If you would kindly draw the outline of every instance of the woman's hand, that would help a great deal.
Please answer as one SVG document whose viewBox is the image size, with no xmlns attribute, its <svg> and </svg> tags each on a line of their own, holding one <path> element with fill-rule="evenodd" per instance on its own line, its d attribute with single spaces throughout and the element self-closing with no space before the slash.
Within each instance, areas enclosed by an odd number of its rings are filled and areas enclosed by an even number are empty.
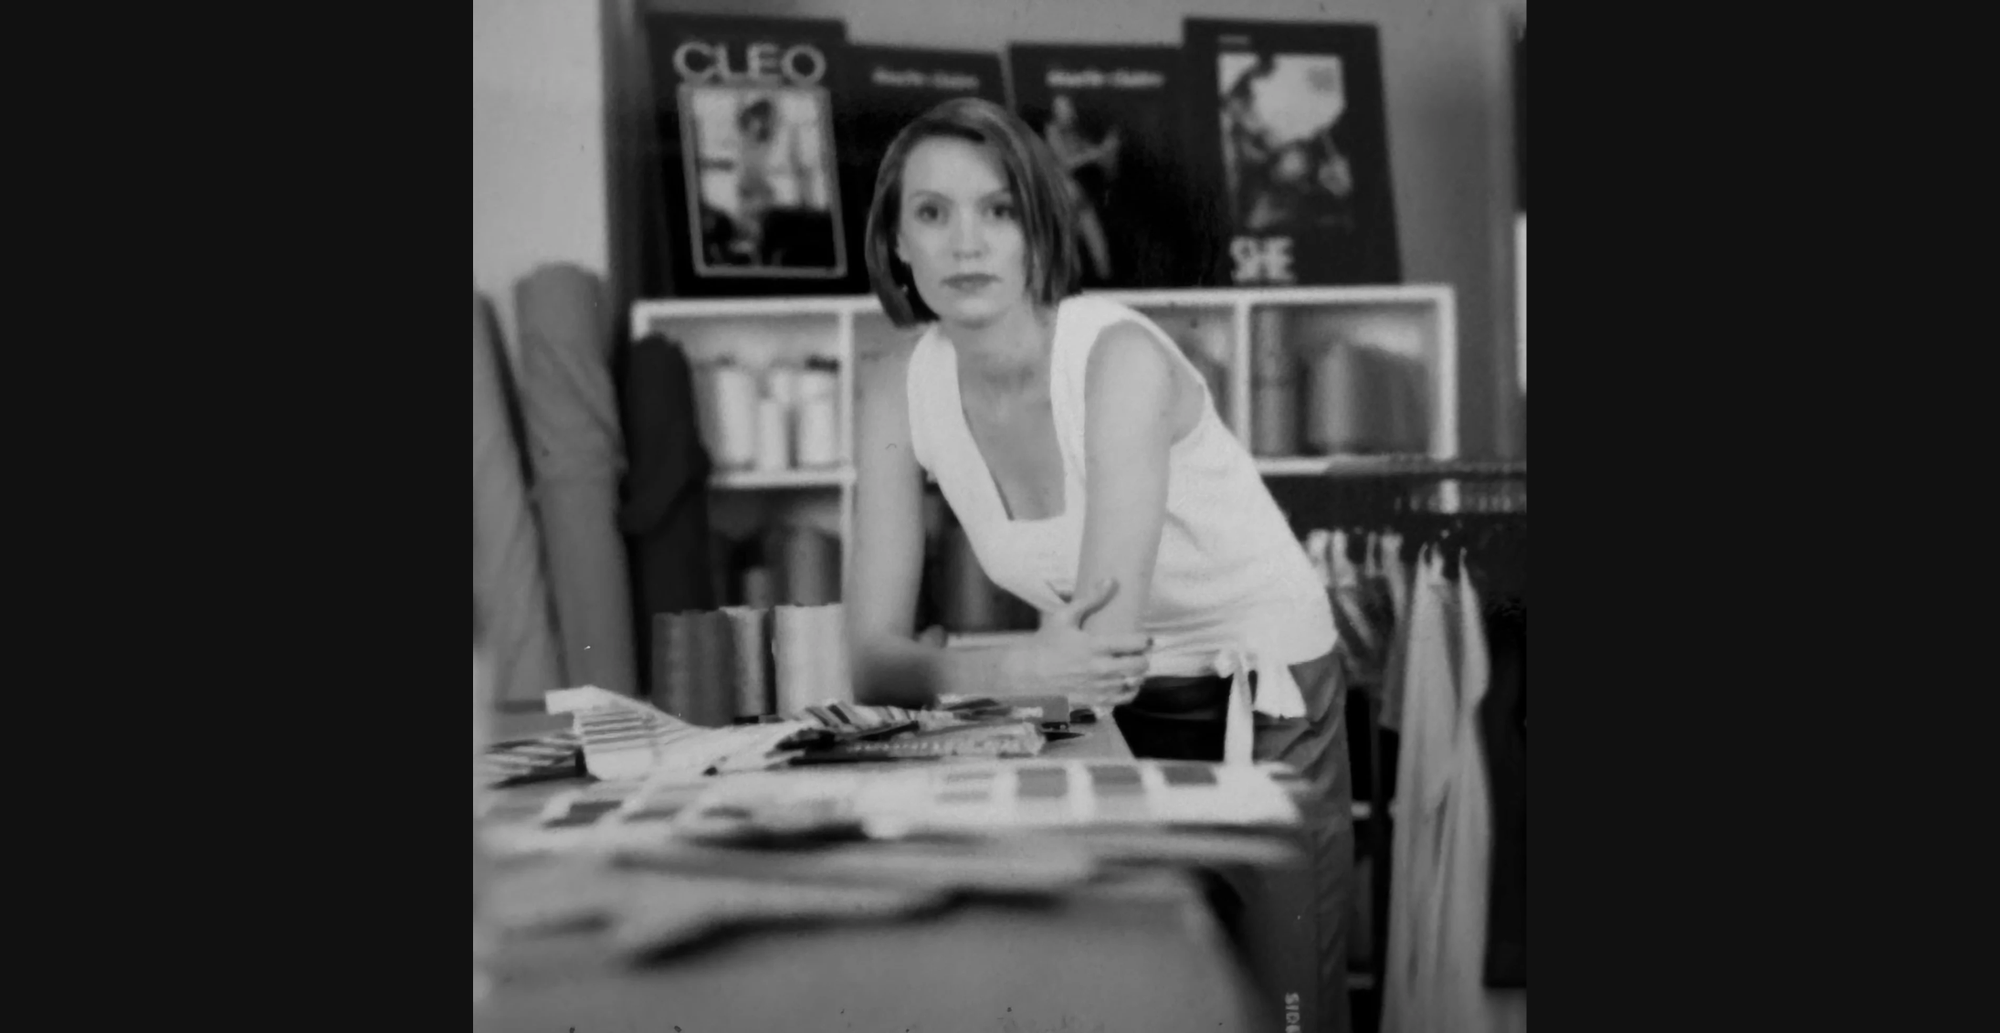
<svg viewBox="0 0 2000 1033">
<path fill-rule="evenodd" d="M 1115 579 L 1105 579 L 1046 618 L 1029 643 L 1009 649 L 1002 663 L 1000 695 L 1064 694 L 1073 707 L 1106 707 L 1128 702 L 1137 694 L 1147 668 L 1150 639 L 1142 634 L 1100 635 L 1082 630 L 1083 621 L 1112 598 L 1118 588 Z"/>
</svg>

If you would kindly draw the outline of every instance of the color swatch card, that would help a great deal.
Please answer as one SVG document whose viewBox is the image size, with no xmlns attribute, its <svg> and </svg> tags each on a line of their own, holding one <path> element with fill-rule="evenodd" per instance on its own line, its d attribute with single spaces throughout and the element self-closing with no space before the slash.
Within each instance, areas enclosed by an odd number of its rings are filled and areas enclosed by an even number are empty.
<svg viewBox="0 0 2000 1033">
<path fill-rule="evenodd" d="M 500 786 L 580 775 L 580 739 L 573 731 L 564 731 L 529 739 L 521 739 L 492 743 L 480 756 L 480 779 L 486 786 Z"/>
<path fill-rule="evenodd" d="M 914 724 L 886 738 L 848 738 L 823 748 L 811 748 L 788 761 L 793 766 L 819 764 L 903 760 L 1026 758 L 1040 754 L 1048 738 L 1034 723 L 1024 721 L 1009 723 L 971 723 L 920 729 Z"/>
<path fill-rule="evenodd" d="M 646 703 L 593 686 L 551 691 L 546 698 L 550 713 L 571 713 L 576 734 L 581 742 L 585 769 L 593 777 L 606 780 L 640 779 L 661 775 L 699 776 L 712 769 L 765 763 L 775 746 L 808 727 L 800 721 L 782 721 L 717 728 L 702 727 L 679 720 Z"/>
<path fill-rule="evenodd" d="M 845 767 L 745 772 L 718 778 L 655 777 L 597 783 L 551 797 L 537 812 L 488 821 L 486 838 L 501 854 L 604 853 L 676 848 L 676 844 L 780 845 L 903 839 L 914 835 L 1006 835 L 1033 831 L 1151 835 L 1150 840 L 1089 842 L 1094 855 L 1121 862 L 1194 863 L 1231 858 L 1238 862 L 1270 863 L 1270 847 L 1250 842 L 1201 842 L 1192 829 L 1249 833 L 1296 827 L 1301 817 L 1293 797 L 1303 783 L 1283 765 L 1230 766 L 1171 761 L 1033 761 L 959 761 L 932 765 Z"/>
<path fill-rule="evenodd" d="M 718 780 L 674 819 L 677 831 L 697 837 L 721 837 L 756 829 L 796 832 L 816 822 L 830 832 L 844 826 L 871 836 L 892 838 L 914 832 L 1115 825 L 1290 826 L 1300 821 L 1300 812 L 1286 786 L 1265 767 L 1162 761 L 1034 761 L 974 761 L 885 769 L 873 768 L 829 773 L 759 772 Z"/>
</svg>

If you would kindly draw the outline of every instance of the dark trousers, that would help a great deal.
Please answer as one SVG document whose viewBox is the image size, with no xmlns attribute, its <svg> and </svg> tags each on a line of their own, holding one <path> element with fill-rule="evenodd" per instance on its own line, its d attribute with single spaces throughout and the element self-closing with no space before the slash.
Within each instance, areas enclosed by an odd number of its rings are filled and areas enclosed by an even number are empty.
<svg viewBox="0 0 2000 1033">
<path fill-rule="evenodd" d="M 1352 820 L 1352 784 L 1345 724 L 1345 689 L 1335 657 L 1331 654 L 1290 668 L 1307 704 L 1305 717 L 1285 720 L 1257 714 L 1253 752 L 1255 759 L 1281 761 L 1297 769 L 1316 791 L 1306 799 L 1306 845 L 1311 855 L 1318 949 L 1315 953 L 1318 1030 L 1345 1033 L 1351 1028 L 1346 986 L 1348 929 L 1355 889 L 1355 835 Z M 1212 677 L 1149 679 L 1135 701 L 1112 712 L 1119 728 L 1136 757 L 1219 762 L 1222 758 L 1230 680 Z M 1265 873 L 1219 869 L 1209 874 L 1210 896 L 1220 919 L 1243 949 L 1248 930 L 1245 901 L 1268 898 Z"/>
</svg>

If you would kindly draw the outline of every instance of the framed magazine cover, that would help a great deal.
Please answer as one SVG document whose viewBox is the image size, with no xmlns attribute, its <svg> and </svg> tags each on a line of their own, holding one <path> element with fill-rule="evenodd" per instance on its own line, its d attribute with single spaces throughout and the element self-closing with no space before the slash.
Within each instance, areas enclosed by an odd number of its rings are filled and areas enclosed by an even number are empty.
<svg viewBox="0 0 2000 1033">
<path fill-rule="evenodd" d="M 844 161 L 842 187 L 855 294 L 870 292 L 863 255 L 866 218 L 882 159 L 893 140 L 908 124 L 946 100 L 961 96 L 976 96 L 1004 106 L 1007 100 L 1000 57 L 997 53 L 928 48 L 850 45 L 844 58 L 848 72 L 847 107 L 838 113 L 837 124 Z"/>
<path fill-rule="evenodd" d="M 1015 112 L 1039 133 L 1068 173 L 1066 184 L 1074 208 L 1084 288 L 1172 288 L 1192 286 L 1200 279 L 1200 249 L 1194 226 L 1180 214 L 1190 210 L 1193 190 L 1185 159 L 1181 53 L 1173 47 L 1018 43 L 1009 46 Z"/>
<path fill-rule="evenodd" d="M 1200 215 L 1206 236 L 1207 282 L 1236 285 L 1336 285 L 1396 283 L 1402 279 L 1389 164 L 1379 31 L 1372 24 L 1272 22 L 1187 18 L 1184 27 L 1191 163 L 1202 184 Z"/>
<path fill-rule="evenodd" d="M 1527 123 L 1526 119 L 1527 55 L 1525 36 L 1525 18 L 1516 24 L 1514 47 L 1515 128 L 1514 133 L 1517 181 L 1515 232 L 1515 271 L 1517 358 L 1517 379 L 1524 400 L 1527 392 L 1526 381 L 1527 352 L 1526 333 L 1526 314 L 1527 294 L 1525 269 L 1527 256 L 1526 232 L 1527 216 Z"/>
<path fill-rule="evenodd" d="M 1514 85 L 1515 129 L 1514 135 L 1517 181 L 1517 210 L 1525 216 L 1528 195 L 1527 184 L 1527 53 L 1525 37 L 1525 20 L 1518 24 L 1514 47 L 1513 78 Z"/>
<path fill-rule="evenodd" d="M 842 84 L 840 59 L 846 42 L 844 24 L 832 20 L 728 17 L 650 13 L 646 23 L 653 67 L 658 171 L 664 180 L 674 294 L 684 296 L 821 292 L 851 288 L 854 262 L 844 222 L 835 124 Z"/>
<path fill-rule="evenodd" d="M 827 91 L 821 88 L 720 85 L 684 85 L 679 88 L 684 169 L 691 254 L 696 275 L 797 278 L 840 278 L 846 274 L 846 250 L 833 161 L 832 126 Z"/>
</svg>

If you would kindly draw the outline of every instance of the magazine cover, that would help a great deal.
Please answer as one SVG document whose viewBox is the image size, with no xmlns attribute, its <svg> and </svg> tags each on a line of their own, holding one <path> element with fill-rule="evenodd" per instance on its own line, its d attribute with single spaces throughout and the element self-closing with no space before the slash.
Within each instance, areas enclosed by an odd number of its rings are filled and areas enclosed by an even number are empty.
<svg viewBox="0 0 2000 1033">
<path fill-rule="evenodd" d="M 834 114 L 841 102 L 845 24 L 831 19 L 761 19 L 648 12 L 646 22 L 654 88 L 659 174 L 664 178 L 674 293 L 680 296 L 818 293 L 846 289 L 853 262 L 842 218 Z"/>
<path fill-rule="evenodd" d="M 1193 164 L 1200 178 L 1208 282 L 1227 285 L 1380 284 L 1400 282 L 1378 30 L 1365 24 L 1253 22 L 1187 18 L 1184 24 Z"/>
<path fill-rule="evenodd" d="M 1179 48 L 1162 47 L 1013 44 L 1009 49 L 1015 111 L 1041 134 L 1068 171 L 1085 288 L 1170 288 L 1196 285 L 1201 273 L 1200 237 L 1184 214 L 1192 210 L 1192 182 L 1184 155 L 1182 61 Z"/>
<path fill-rule="evenodd" d="M 847 69 L 847 89 L 837 121 L 843 164 L 841 172 L 849 255 L 855 270 L 852 292 L 870 292 L 862 250 L 866 219 L 882 157 L 897 134 L 912 121 L 945 100 L 959 96 L 976 96 L 1004 105 L 1007 100 L 998 53 L 850 45 L 843 59 Z"/>
</svg>

